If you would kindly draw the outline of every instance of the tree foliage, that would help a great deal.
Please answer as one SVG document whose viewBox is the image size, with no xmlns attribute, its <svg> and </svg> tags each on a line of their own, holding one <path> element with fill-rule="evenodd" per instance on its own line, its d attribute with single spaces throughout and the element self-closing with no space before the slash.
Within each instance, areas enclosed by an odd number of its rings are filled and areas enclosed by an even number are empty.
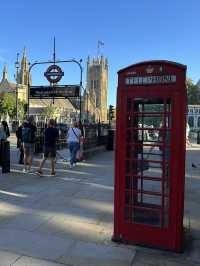
<svg viewBox="0 0 200 266">
<path fill-rule="evenodd" d="M 21 119 L 21 122 L 24 118 L 24 116 L 26 112 L 25 108 L 26 104 L 25 101 L 18 100 L 18 116 L 20 121 Z"/>
<path fill-rule="evenodd" d="M 60 109 L 56 107 L 52 104 L 51 104 L 45 108 L 41 114 L 43 116 L 48 119 L 52 118 L 56 118 L 57 113 L 58 115 L 59 110 Z"/>
<path fill-rule="evenodd" d="M 7 118 L 8 115 L 11 119 L 14 119 L 16 115 L 16 98 L 14 94 L 8 93 L 4 93 L 0 98 L 0 117 L 3 118 Z M 20 120 L 23 120 L 25 112 L 24 106 L 25 108 L 25 102 L 20 100 L 18 100 L 18 116 Z"/>
<path fill-rule="evenodd" d="M 188 104 L 200 104 L 199 94 L 198 90 L 199 92 L 198 86 L 194 84 L 192 80 L 191 79 L 187 79 L 186 82 L 187 91 L 188 99 Z"/>
<path fill-rule="evenodd" d="M 0 101 L 0 116 L 2 117 L 6 117 L 8 114 L 10 118 L 14 118 L 15 117 L 16 109 L 16 104 L 15 95 L 9 93 L 5 93 L 1 96 Z"/>
</svg>

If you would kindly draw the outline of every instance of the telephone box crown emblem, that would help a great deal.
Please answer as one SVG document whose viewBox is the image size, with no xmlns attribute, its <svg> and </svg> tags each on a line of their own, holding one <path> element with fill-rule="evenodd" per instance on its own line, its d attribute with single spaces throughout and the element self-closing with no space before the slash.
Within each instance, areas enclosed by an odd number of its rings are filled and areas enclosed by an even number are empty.
<svg viewBox="0 0 200 266">
<path fill-rule="evenodd" d="M 146 69 L 146 73 L 149 74 L 153 73 L 154 69 L 152 66 L 148 66 Z"/>
</svg>

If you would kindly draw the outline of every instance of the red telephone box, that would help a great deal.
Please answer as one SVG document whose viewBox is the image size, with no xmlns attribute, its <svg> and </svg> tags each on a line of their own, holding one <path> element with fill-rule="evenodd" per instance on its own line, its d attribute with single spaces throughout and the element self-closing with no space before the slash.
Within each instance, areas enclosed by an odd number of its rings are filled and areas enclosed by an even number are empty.
<svg viewBox="0 0 200 266">
<path fill-rule="evenodd" d="M 148 61 L 129 66 L 123 69 L 118 72 L 117 111 L 116 134 L 115 165 L 115 190 L 114 213 L 114 229 L 113 240 L 128 243 L 138 244 L 173 250 L 178 252 L 182 250 L 183 242 L 184 187 L 185 169 L 185 139 L 186 117 L 186 66 L 174 62 L 164 61 Z"/>
</svg>

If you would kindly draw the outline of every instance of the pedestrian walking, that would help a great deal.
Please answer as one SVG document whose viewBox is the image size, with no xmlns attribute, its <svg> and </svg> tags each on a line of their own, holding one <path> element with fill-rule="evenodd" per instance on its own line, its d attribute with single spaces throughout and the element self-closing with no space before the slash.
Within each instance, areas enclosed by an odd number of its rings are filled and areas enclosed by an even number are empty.
<svg viewBox="0 0 200 266">
<path fill-rule="evenodd" d="M 2 124 L 1 122 L 0 127 L 0 139 L 1 141 L 6 140 L 6 133 Z"/>
<path fill-rule="evenodd" d="M 191 146 L 191 143 L 189 137 L 190 131 L 190 127 L 188 123 L 187 122 L 186 129 L 186 144 L 187 146 Z"/>
<path fill-rule="evenodd" d="M 74 122 L 72 126 L 72 127 L 69 128 L 67 135 L 67 140 L 68 146 L 70 153 L 70 165 L 69 163 L 70 168 L 74 167 L 75 166 L 77 161 L 76 159 L 77 153 L 80 148 L 80 141 L 81 135 L 82 137 L 81 131 L 78 126 L 78 123 L 76 122 Z"/>
<path fill-rule="evenodd" d="M 24 172 L 29 172 L 31 169 L 33 159 L 33 155 L 35 150 L 36 134 L 37 129 L 35 125 L 34 118 L 35 117 L 31 116 L 24 122 L 22 129 L 22 139 L 24 151 Z"/>
<path fill-rule="evenodd" d="M 17 128 L 16 132 L 17 142 L 17 148 L 18 148 L 20 153 L 19 164 L 24 164 L 24 151 L 22 139 L 22 125 L 21 125 Z"/>
<path fill-rule="evenodd" d="M 4 121 L 6 120 L 2 121 L 3 130 L 4 130 L 6 136 L 6 140 L 9 136 L 10 138 L 10 133 L 8 125 L 6 121 Z"/>
<path fill-rule="evenodd" d="M 45 129 L 44 138 L 44 153 L 43 158 L 40 164 L 40 166 L 37 172 L 40 175 L 44 174 L 43 173 L 42 169 L 46 159 L 50 159 L 51 161 L 51 175 L 54 176 L 55 176 L 55 168 L 56 150 L 56 141 L 57 141 L 59 137 L 59 133 L 57 128 L 55 127 L 55 123 L 54 119 L 50 119 L 48 125 L 49 126 Z"/>
</svg>

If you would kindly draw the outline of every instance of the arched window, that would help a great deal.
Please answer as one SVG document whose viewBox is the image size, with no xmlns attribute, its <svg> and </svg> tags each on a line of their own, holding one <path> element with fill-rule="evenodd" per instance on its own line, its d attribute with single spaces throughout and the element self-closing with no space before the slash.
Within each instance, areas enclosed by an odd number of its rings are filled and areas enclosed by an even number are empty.
<svg viewBox="0 0 200 266">
<path fill-rule="evenodd" d="M 194 127 L 194 117 L 193 116 L 189 116 L 188 119 L 188 123 L 191 129 L 192 128 Z"/>
</svg>

